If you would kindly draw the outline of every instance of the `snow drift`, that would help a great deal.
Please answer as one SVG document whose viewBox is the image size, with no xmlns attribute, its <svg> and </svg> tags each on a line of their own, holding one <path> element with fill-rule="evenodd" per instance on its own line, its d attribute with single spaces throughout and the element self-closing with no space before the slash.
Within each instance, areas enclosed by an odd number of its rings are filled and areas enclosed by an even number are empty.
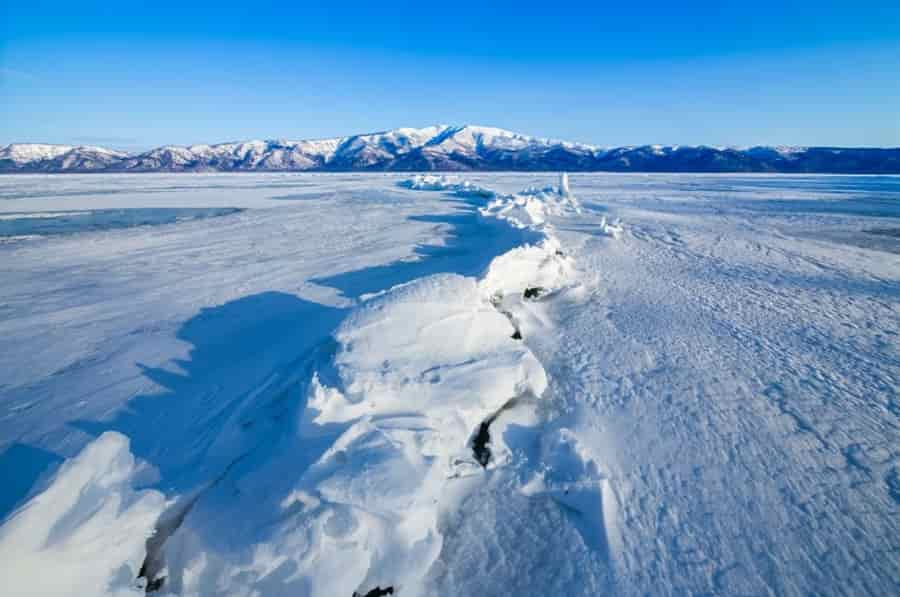
<svg viewBox="0 0 900 597">
<path fill-rule="evenodd" d="M 137 577 L 146 552 L 145 544 L 166 504 L 165 498 L 158 491 L 135 489 L 141 476 L 152 472 L 144 465 L 137 463 L 130 452 L 128 439 L 119 433 L 107 432 L 90 444 L 75 458 L 63 464 L 46 490 L 32 499 L 10 517 L 0 529 L 0 569 L 7 594 L 38 596 L 85 595 L 122 595 L 139 593 Z"/>
<path fill-rule="evenodd" d="M 470 558 L 473 542 L 454 525 L 462 507 L 496 519 L 503 501 L 553 527 L 566 517 L 563 511 L 580 512 L 589 523 L 566 526 L 562 536 L 581 545 L 574 551 L 587 561 L 598 557 L 597 544 L 606 545 L 602 519 L 603 477 L 593 457 L 562 427 L 541 436 L 539 407 L 548 385 L 547 373 L 526 343 L 531 334 L 545 333 L 552 324 L 541 305 L 547 298 L 578 286 L 578 273 L 544 216 L 580 209 L 565 180 L 560 188 L 529 189 L 520 194 L 498 195 L 465 181 L 441 177 L 417 177 L 403 184 L 410 189 L 444 190 L 488 201 L 479 215 L 504 226 L 530 229 L 538 240 L 496 257 L 480 278 L 443 273 L 416 279 L 364 300 L 338 327 L 329 343 L 317 350 L 304 391 L 305 402 L 269 459 L 253 455 L 254 469 L 241 473 L 226 472 L 191 495 L 173 495 L 168 505 L 161 493 L 131 488 L 139 468 L 128 452 L 127 439 L 117 434 L 104 434 L 61 470 L 54 483 L 11 519 L 0 533 L 0 554 L 20 582 L 47 595 L 68 594 L 74 586 L 85 594 L 114 594 L 143 587 L 148 591 L 185 595 L 364 595 L 378 587 L 404 595 L 429 594 L 454 581 L 456 558 Z M 255 534 L 238 545 L 213 539 L 210 499 L 219 502 L 220 515 L 254 521 Z M 512 423 L 541 438 L 539 451 L 525 455 L 517 442 L 509 443 L 507 433 Z M 275 494 L 255 497 L 226 491 L 229 484 L 255 488 L 272 487 Z M 48 580 L 40 572 L 50 562 L 58 572 Z M 511 579 L 520 572 L 508 567 L 503 573 Z M 291 460 L 312 457 L 308 467 Z M 446 535 L 454 537 L 445 551 Z"/>
</svg>

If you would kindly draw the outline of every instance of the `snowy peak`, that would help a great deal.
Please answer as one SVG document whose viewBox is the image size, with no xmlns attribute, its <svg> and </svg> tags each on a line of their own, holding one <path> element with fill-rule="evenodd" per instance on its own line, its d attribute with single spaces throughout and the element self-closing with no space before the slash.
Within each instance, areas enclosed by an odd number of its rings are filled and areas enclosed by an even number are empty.
<svg viewBox="0 0 900 597">
<path fill-rule="evenodd" d="M 6 159 L 11 160 L 17 163 L 26 163 L 38 160 L 53 159 L 75 149 L 75 146 L 48 144 L 11 144 L 0 150 L 0 159 Z"/>
<path fill-rule="evenodd" d="M 46 171 L 51 172 L 104 170 L 121 162 L 128 154 L 99 147 L 46 144 L 12 144 L 0 149 L 0 171 Z"/>
<path fill-rule="evenodd" d="M 95 171 L 121 172 L 284 171 L 406 171 L 508 170 L 521 171 L 552 170 L 594 171 L 697 172 L 900 173 L 900 149 L 759 146 L 746 148 L 650 145 L 602 149 L 591 145 L 534 137 L 492 127 L 469 125 L 459 126 L 436 125 L 422 128 L 401 128 L 381 132 L 313 140 L 255 140 L 185 146 L 165 146 L 132 155 L 97 147 L 41 144 L 12 144 L 0 150 L 0 172 L 72 172 Z"/>
</svg>

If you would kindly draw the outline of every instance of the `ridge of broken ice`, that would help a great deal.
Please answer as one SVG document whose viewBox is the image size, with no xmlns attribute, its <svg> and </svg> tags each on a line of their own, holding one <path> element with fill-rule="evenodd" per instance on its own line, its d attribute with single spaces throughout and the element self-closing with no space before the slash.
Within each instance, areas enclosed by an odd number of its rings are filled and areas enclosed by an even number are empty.
<svg viewBox="0 0 900 597">
<path fill-rule="evenodd" d="M 203 525 L 188 514 L 197 496 L 173 495 L 167 505 L 161 493 L 130 490 L 135 467 L 124 435 L 102 435 L 59 471 L 45 492 L 34 497 L 1 529 L 0 551 L 19 549 L 18 561 L 46 561 L 45 545 L 27 540 L 37 515 L 45 526 L 60 529 L 62 541 L 83 542 L 83 526 L 64 523 L 79 512 L 98 508 L 94 518 L 113 533 L 128 531 L 105 556 L 68 572 L 92 594 L 142 588 L 185 595 L 249 594 L 266 585 L 266 594 L 364 594 L 375 587 L 401 587 L 405 594 L 419 594 L 438 580 L 433 569 L 442 551 L 446 519 L 474 494 L 483 491 L 510 491 L 521 498 L 544 496 L 577 511 L 599 503 L 603 480 L 591 458 L 563 428 L 545 441 L 547 459 L 532 463 L 505 440 L 506 417 L 526 426 L 538 424 L 537 405 L 547 387 L 547 373 L 522 338 L 550 326 L 540 304 L 544 298 L 577 285 L 577 268 L 541 215 L 579 209 L 576 198 L 555 188 L 530 189 L 514 195 L 497 195 L 467 181 L 425 175 L 403 185 L 415 190 L 440 190 L 488 200 L 478 217 L 534 231 L 539 239 L 497 256 L 479 279 L 448 273 L 426 276 L 398 286 L 362 302 L 335 331 L 306 384 L 306 403 L 293 423 L 293 432 L 279 446 L 281 452 L 247 474 L 261 486 L 285 475 L 290 456 L 321 444 L 321 455 L 277 499 L 281 511 L 254 542 L 228 549 L 205 542 Z M 40 587 L 33 577 L 42 573 L 36 566 L 17 573 L 17 581 Z M 276 588 L 268 583 L 277 570 L 289 570 Z M 97 482 L 72 482 L 73 470 Z M 215 492 L 221 478 L 200 491 Z M 156 525 L 156 541 L 143 544 Z M 63 558 L 78 556 L 75 545 Z M 145 578 L 134 580 L 138 566 Z M 542 511 L 552 518 L 553 505 Z"/>
</svg>

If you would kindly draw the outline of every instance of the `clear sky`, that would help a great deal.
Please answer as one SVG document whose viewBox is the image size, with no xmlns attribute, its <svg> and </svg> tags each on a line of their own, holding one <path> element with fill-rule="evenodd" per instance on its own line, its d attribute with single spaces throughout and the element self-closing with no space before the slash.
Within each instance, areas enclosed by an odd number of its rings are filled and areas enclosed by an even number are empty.
<svg viewBox="0 0 900 597">
<path fill-rule="evenodd" d="M 440 2 L 257 0 L 184 1 L 0 0 L 0 143 L 29 141 L 98 144 L 132 151 L 167 143 L 183 144 L 257 138 L 314 138 L 438 123 L 492 125 L 534 135 L 606 145 L 654 143 L 732 145 L 771 144 L 866 146 L 900 146 L 900 0 L 823 0 L 550 2 L 445 0 Z"/>
</svg>

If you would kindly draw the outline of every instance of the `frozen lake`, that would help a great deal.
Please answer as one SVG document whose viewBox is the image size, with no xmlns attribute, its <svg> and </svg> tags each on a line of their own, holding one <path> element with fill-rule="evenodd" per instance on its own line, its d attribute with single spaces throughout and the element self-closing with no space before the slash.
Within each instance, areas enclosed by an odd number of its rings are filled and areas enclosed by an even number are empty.
<svg viewBox="0 0 900 597">
<path fill-rule="evenodd" d="M 313 589 L 339 594 L 395 583 L 425 594 L 689 594 L 888 594 L 898 587 L 900 540 L 900 177 L 705 175 L 571 174 L 572 206 L 533 191 L 489 211 L 487 197 L 403 188 L 396 174 L 0 175 L 0 468 L 8 481 L 0 491 L 0 557 L 31 532 L 16 508 L 49 485 L 61 464 L 116 431 L 131 441 L 123 450 L 148 466 L 128 480 L 128 489 L 176 501 L 195 496 L 167 561 L 167 588 L 179 594 L 306 594 Z M 465 447 L 474 414 L 491 425 L 491 466 L 461 470 L 446 440 Z M 557 183 L 554 173 L 461 175 L 501 196 Z M 41 513 L 77 538 L 57 557 L 77 559 L 81 536 L 73 510 Z M 125 587 L 136 573 L 124 559 L 108 564 Z M 495 341 L 487 332 L 508 323 L 522 339 Z M 346 572 L 347 584 L 329 584 L 336 571 L 312 563 L 324 561 Z M 515 251 L 551 237 L 546 255 Z M 541 289 L 540 301 L 513 300 L 525 287 Z M 81 468 L 102 467 L 98 456 L 79 460 Z M 479 404 L 453 402 L 461 395 L 479 395 Z M 510 396 L 490 384 L 510 379 Z M 529 373 L 537 362 L 546 389 Z M 35 547 L 36 563 L 52 557 Z"/>
</svg>

